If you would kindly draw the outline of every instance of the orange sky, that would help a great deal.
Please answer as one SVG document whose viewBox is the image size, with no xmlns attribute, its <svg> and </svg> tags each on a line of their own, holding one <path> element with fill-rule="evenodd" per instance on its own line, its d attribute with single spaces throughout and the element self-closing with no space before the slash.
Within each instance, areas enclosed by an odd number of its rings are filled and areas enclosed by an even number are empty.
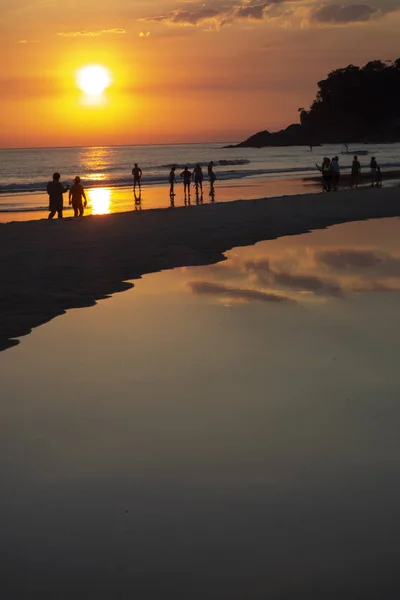
<svg viewBox="0 0 400 600">
<path fill-rule="evenodd" d="M 2 60 L 0 71 L 0 147 L 13 147 L 191 142 L 200 141 L 237 141 L 261 129 L 277 129 L 297 120 L 297 108 L 310 106 L 316 92 L 316 83 L 332 69 L 352 63 L 361 64 L 373 59 L 396 59 L 399 54 L 400 7 L 397 0 L 330 1 L 322 0 L 202 0 L 198 2 L 166 0 L 64 0 L 1 0 L 0 49 Z M 76 70 L 89 63 L 102 64 L 110 69 L 113 81 L 100 104 L 82 103 L 82 94 L 76 87 Z"/>
</svg>

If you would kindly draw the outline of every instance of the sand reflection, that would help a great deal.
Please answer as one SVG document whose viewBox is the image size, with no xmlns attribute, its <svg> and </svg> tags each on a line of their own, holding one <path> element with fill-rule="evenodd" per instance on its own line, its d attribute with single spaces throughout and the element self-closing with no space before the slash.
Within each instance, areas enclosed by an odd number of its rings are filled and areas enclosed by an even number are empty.
<svg viewBox="0 0 400 600">
<path fill-rule="evenodd" d="M 92 209 L 92 214 L 96 215 L 105 214 L 109 214 L 111 211 L 111 189 L 107 188 L 95 188 L 88 191 L 89 198 L 89 202 Z"/>
</svg>

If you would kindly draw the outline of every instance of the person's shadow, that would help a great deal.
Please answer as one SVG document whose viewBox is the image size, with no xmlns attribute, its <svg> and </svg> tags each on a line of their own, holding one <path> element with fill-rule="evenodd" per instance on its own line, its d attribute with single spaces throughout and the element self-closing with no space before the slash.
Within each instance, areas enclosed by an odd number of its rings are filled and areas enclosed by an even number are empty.
<svg viewBox="0 0 400 600">
<path fill-rule="evenodd" d="M 141 191 L 140 189 L 138 194 L 135 189 L 134 194 L 134 198 L 135 202 L 134 203 L 134 207 L 135 211 L 139 211 L 142 210 L 142 198 Z"/>
</svg>

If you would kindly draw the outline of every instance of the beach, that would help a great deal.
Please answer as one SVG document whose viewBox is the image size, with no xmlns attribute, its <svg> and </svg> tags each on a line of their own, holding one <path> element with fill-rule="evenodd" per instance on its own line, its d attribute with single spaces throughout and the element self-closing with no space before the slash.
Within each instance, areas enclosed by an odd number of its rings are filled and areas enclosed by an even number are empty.
<svg viewBox="0 0 400 600">
<path fill-rule="evenodd" d="M 131 287 L 133 281 L 145 274 L 190 265 L 212 264 L 224 260 L 224 253 L 234 247 L 254 244 L 260 241 L 298 234 L 344 222 L 400 216 L 399 190 L 395 188 L 346 191 L 335 194 L 310 194 L 197 206 L 177 207 L 173 210 L 149 210 L 64 220 L 19 222 L 0 225 L 0 275 L 2 283 L 0 322 L 0 348 L 5 349 L 17 343 L 16 339 L 27 334 L 34 328 L 73 308 L 92 305 L 98 300 Z"/>
<path fill-rule="evenodd" d="M 28 276 L 36 279 L 35 317 L 49 318 L 46 290 L 56 309 L 85 302 L 122 287 L 120 278 L 153 268 L 165 269 L 132 281 L 135 287 L 87 307 L 69 311 L 24 337 L 16 347 L 0 354 L 0 473 L 3 485 L 0 507 L 2 533 L 0 541 L 2 594 L 8 600 L 107 600 L 121 598 L 196 600 L 309 600 L 316 597 L 325 600 L 392 600 L 400 597 L 400 584 L 397 577 L 400 487 L 398 469 L 399 377 L 397 359 L 399 351 L 400 219 L 394 218 L 353 221 L 307 232 L 306 226 L 338 221 L 338 206 L 328 220 L 327 202 L 338 203 L 339 197 L 325 195 L 318 204 L 307 204 L 307 198 L 291 198 L 292 222 L 268 201 L 253 204 L 251 219 L 243 203 L 169 211 L 151 211 L 133 216 L 90 217 L 79 222 L 25 224 L 0 230 L 27 231 L 33 224 L 32 251 L 41 263 Z M 395 197 L 360 194 L 347 203 L 363 202 L 368 210 L 343 211 L 343 217 L 374 215 L 379 201 L 387 213 Z M 50 288 L 43 255 L 58 238 L 66 260 L 48 258 L 52 269 L 59 269 L 57 291 L 64 301 L 57 304 L 55 286 Z M 86 237 L 86 250 L 79 253 L 83 268 L 74 269 L 64 232 L 74 225 L 80 233 L 69 237 L 78 247 Z M 265 236 L 271 239 L 221 252 L 230 244 L 255 241 Z M 222 261 L 218 263 L 170 269 L 173 265 Z M 86 269 L 85 282 L 74 276 Z M 26 316 L 30 306 L 20 298 Z M 41 243 L 50 236 L 51 245 Z"/>
</svg>

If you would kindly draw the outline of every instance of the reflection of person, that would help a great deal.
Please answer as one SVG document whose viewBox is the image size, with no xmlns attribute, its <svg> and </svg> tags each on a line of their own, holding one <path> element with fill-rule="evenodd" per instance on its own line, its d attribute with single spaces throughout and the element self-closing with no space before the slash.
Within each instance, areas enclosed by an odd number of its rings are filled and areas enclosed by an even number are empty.
<svg viewBox="0 0 400 600">
<path fill-rule="evenodd" d="M 84 215 L 84 209 L 87 205 L 87 201 L 85 192 L 83 187 L 79 176 L 76 176 L 74 182 L 69 191 L 69 203 L 73 208 L 75 217 Z"/>
<path fill-rule="evenodd" d="M 351 187 L 354 188 L 358 188 L 359 178 L 361 170 L 361 165 L 359 161 L 357 156 L 355 156 L 352 164 L 351 177 Z"/>
<path fill-rule="evenodd" d="M 336 156 L 332 159 L 331 164 L 332 177 L 333 189 L 334 191 L 338 191 L 338 189 L 340 178 L 340 171 L 339 160 L 338 156 Z"/>
<path fill-rule="evenodd" d="M 47 192 L 49 196 L 49 214 L 48 219 L 52 219 L 57 211 L 58 218 L 63 218 L 63 194 L 69 190 L 69 186 L 64 187 L 60 180 L 60 174 L 56 172 L 53 175 L 53 180 L 47 184 Z"/>
<path fill-rule="evenodd" d="M 372 157 L 370 164 L 371 174 L 371 187 L 374 187 L 376 182 L 377 182 L 377 170 L 378 166 L 377 161 L 375 157 Z"/>
<path fill-rule="evenodd" d="M 379 165 L 377 166 L 376 183 L 376 187 L 382 188 L 382 180 L 381 169 Z"/>
<path fill-rule="evenodd" d="M 137 163 L 135 163 L 132 172 L 133 177 L 134 189 L 138 186 L 140 190 L 141 186 L 142 170 L 139 168 Z"/>
<path fill-rule="evenodd" d="M 175 170 L 176 172 L 176 168 L 174 165 L 171 169 L 169 176 L 170 190 L 170 195 L 171 199 L 174 195 L 175 196 L 174 190 L 174 186 L 176 181 Z"/>
<path fill-rule="evenodd" d="M 190 198 L 190 187 L 192 175 L 193 174 L 189 171 L 187 166 L 185 166 L 184 170 L 180 175 L 180 176 L 183 180 L 184 187 L 184 191 L 185 197 L 187 193 Z"/>
</svg>

